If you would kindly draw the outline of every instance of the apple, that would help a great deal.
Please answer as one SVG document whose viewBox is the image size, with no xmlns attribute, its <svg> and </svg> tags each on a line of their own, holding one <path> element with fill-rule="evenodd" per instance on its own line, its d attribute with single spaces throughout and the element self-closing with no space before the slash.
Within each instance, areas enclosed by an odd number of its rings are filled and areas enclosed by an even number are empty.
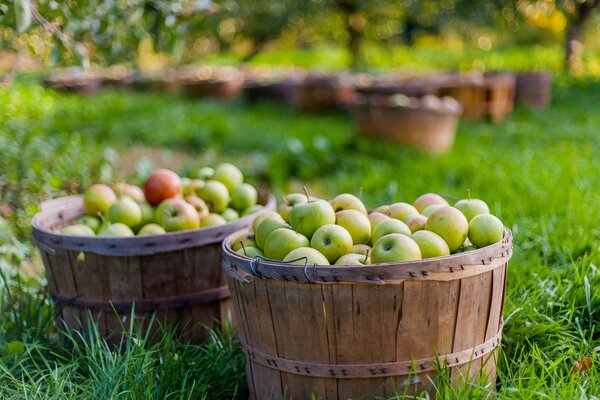
<svg viewBox="0 0 600 400">
<path fill-rule="evenodd" d="M 392 262 L 399 262 L 419 260 L 421 259 L 421 252 L 417 243 L 412 239 L 404 234 L 396 233 L 392 233 L 382 237 L 374 244 L 371 256 L 371 263 L 374 264 Z"/>
<path fill-rule="evenodd" d="M 444 239 L 435 233 L 430 231 L 424 230 L 419 230 L 412 235 L 412 239 L 417 243 L 420 249 L 421 253 L 423 259 L 437 257 L 446 256 L 450 255 L 450 251 L 448 246 Z"/>
<path fill-rule="evenodd" d="M 226 208 L 220 215 L 228 222 L 233 221 L 239 219 L 239 213 L 235 210 L 231 208 Z"/>
<path fill-rule="evenodd" d="M 322 226 L 333 224 L 335 223 L 335 212 L 332 206 L 327 202 L 323 200 L 312 200 L 308 202 L 296 205 L 292 208 L 290 218 L 290 223 L 293 229 L 298 232 L 311 239 L 315 231 Z"/>
<path fill-rule="evenodd" d="M 61 229 L 60 233 L 64 235 L 77 236 L 95 236 L 95 232 L 89 226 L 79 223 L 80 224 L 75 224 L 65 227 Z"/>
<path fill-rule="evenodd" d="M 122 223 L 110 223 L 105 225 L 99 230 L 98 236 L 122 237 L 127 237 L 134 236 L 134 233 L 130 227 Z"/>
<path fill-rule="evenodd" d="M 284 222 L 280 216 L 276 217 L 270 216 L 261 221 L 257 226 L 255 233 L 255 241 L 259 248 L 264 250 L 265 246 L 266 240 L 270 233 L 277 229 L 282 228 L 291 228 L 288 224 Z"/>
<path fill-rule="evenodd" d="M 263 207 L 263 206 L 259 204 L 256 204 L 244 210 L 242 210 L 241 215 L 242 216 L 246 216 L 251 215 L 255 213 L 260 211 Z"/>
<path fill-rule="evenodd" d="M 292 264 L 303 265 L 307 265 L 311 266 L 315 264 L 318 265 L 330 265 L 330 264 L 326 257 L 316 249 L 309 247 L 302 247 L 291 251 L 283 260 L 285 262 L 291 262 Z"/>
<path fill-rule="evenodd" d="M 153 206 L 157 206 L 166 199 L 173 198 L 177 196 L 180 192 L 182 185 L 180 177 L 172 171 L 167 169 L 158 169 L 149 176 L 144 185 L 144 194 L 148 202 Z"/>
<path fill-rule="evenodd" d="M 155 216 L 156 222 L 164 227 L 167 232 L 187 230 L 192 229 L 196 229 L 200 227 L 200 218 L 195 208 L 180 198 L 170 198 L 163 201 L 156 209 Z"/>
<path fill-rule="evenodd" d="M 165 233 L 165 229 L 161 226 L 155 223 L 150 223 L 145 225 L 138 231 L 138 236 L 157 235 L 163 234 Z"/>
<path fill-rule="evenodd" d="M 376 243 L 380 238 L 386 235 L 393 233 L 397 233 L 405 235 L 409 237 L 411 236 L 411 231 L 405 223 L 401 221 L 394 219 L 389 219 L 378 224 L 373 230 L 371 238 L 372 243 Z"/>
<path fill-rule="evenodd" d="M 193 178 L 202 180 L 206 180 L 211 179 L 214 175 L 215 171 L 213 168 L 209 167 L 200 167 L 195 173 L 193 177 Z"/>
<path fill-rule="evenodd" d="M 83 199 L 84 211 L 88 214 L 92 215 L 103 214 L 108 211 L 111 205 L 117 201 L 117 197 L 113 190 L 108 185 L 102 184 L 94 184 L 85 191 Z"/>
<path fill-rule="evenodd" d="M 232 244 L 232 248 L 235 252 L 236 251 L 242 248 L 243 246 L 248 247 L 257 247 L 257 246 L 254 239 L 254 235 L 249 233 L 244 235 L 243 235 L 235 239 Z"/>
<path fill-rule="evenodd" d="M 115 192 L 118 197 L 125 196 L 129 197 L 135 201 L 139 203 L 139 202 L 143 202 L 146 200 L 144 194 L 143 190 L 138 186 L 126 183 L 116 183 L 115 186 Z"/>
<path fill-rule="evenodd" d="M 464 199 L 457 202 L 454 207 L 461 211 L 464 214 L 468 221 L 472 220 L 475 216 L 483 214 L 491 214 L 488 206 L 483 200 L 477 199 Z"/>
<path fill-rule="evenodd" d="M 368 218 L 371 225 L 371 229 L 374 230 L 377 225 L 382 222 L 390 219 L 390 217 L 384 214 L 377 212 L 373 212 L 368 215 Z"/>
<path fill-rule="evenodd" d="M 138 226 L 142 220 L 142 212 L 139 205 L 135 201 L 128 197 L 122 197 L 109 208 L 107 215 L 108 221 L 112 223 L 122 223 L 132 228 Z"/>
<path fill-rule="evenodd" d="M 227 222 L 221 215 L 213 213 L 210 213 L 209 215 L 202 219 L 201 219 L 200 223 L 200 227 L 203 228 L 216 226 L 225 225 Z"/>
<path fill-rule="evenodd" d="M 226 209 L 230 201 L 230 195 L 226 186 L 221 182 L 209 179 L 201 189 L 199 189 L 198 196 L 205 202 L 212 213 L 221 213 Z"/>
<path fill-rule="evenodd" d="M 370 264 L 370 258 L 362 254 L 349 253 L 344 255 L 338 259 L 335 263 L 335 265 L 357 265 L 357 266 Z"/>
<path fill-rule="evenodd" d="M 348 193 L 343 193 L 345 194 L 340 194 L 333 198 L 330 203 L 333 208 L 335 212 L 343 210 L 355 210 L 366 216 L 368 213 L 366 208 L 361 200 L 357 197 L 353 195 Z"/>
<path fill-rule="evenodd" d="M 424 216 L 419 214 L 415 214 L 408 216 L 404 221 L 409 228 L 413 233 L 424 229 L 427 219 L 428 218 Z"/>
<path fill-rule="evenodd" d="M 471 245 L 466 245 L 468 246 L 463 246 L 454 252 L 452 253 L 455 254 L 462 253 L 474 250 L 478 249 L 476 248 L 478 247 Z"/>
<path fill-rule="evenodd" d="M 280 220 L 280 222 L 284 223 L 285 221 L 277 212 L 269 210 L 268 211 L 264 211 L 257 215 L 254 219 L 252 223 L 252 230 L 255 234 L 256 233 L 258 225 L 264 220 L 270 217 L 272 217 Z"/>
<path fill-rule="evenodd" d="M 433 204 L 438 204 L 444 206 L 449 205 L 447 201 L 442 197 L 437 194 L 431 193 L 427 193 L 422 195 L 415 200 L 413 204 L 418 211 L 422 213 L 424 209 Z"/>
<path fill-rule="evenodd" d="M 234 190 L 235 187 L 243 183 L 244 178 L 242 173 L 239 168 L 232 164 L 228 163 L 224 163 L 217 166 L 212 177 L 212 180 L 218 181 L 224 184 L 230 192 Z"/>
<path fill-rule="evenodd" d="M 353 209 L 346 210 L 343 210 L 336 212 L 336 224 L 346 229 L 351 235 L 354 244 L 365 244 L 369 242 L 371 235 L 371 225 L 368 217 L 360 212 Z"/>
<path fill-rule="evenodd" d="M 476 216 L 469 222 L 468 229 L 468 238 L 472 244 L 480 248 L 496 243 L 502 240 L 504 231 L 503 222 L 495 216 L 491 214 L 481 214 Z"/>
<path fill-rule="evenodd" d="M 431 205 L 426 207 L 421 213 L 423 216 L 428 217 L 432 214 L 437 210 L 443 206 L 439 204 L 433 204 Z"/>
<path fill-rule="evenodd" d="M 289 223 L 290 219 L 291 210 L 295 205 L 299 204 L 306 203 L 308 200 L 305 194 L 299 193 L 291 193 L 283 197 L 283 203 L 279 206 L 277 210 L 284 220 Z"/>
<path fill-rule="evenodd" d="M 241 247 L 235 252 L 237 253 L 244 256 L 251 258 L 253 258 L 259 256 L 264 256 L 263 252 L 259 249 L 255 247 L 251 246 L 243 246 L 245 247 Z"/>
<path fill-rule="evenodd" d="M 389 205 L 382 205 L 372 210 L 371 213 L 378 213 L 385 214 L 389 207 Z"/>
<path fill-rule="evenodd" d="M 186 196 L 195 195 L 197 196 L 199 191 L 205 184 L 206 183 L 202 180 L 198 179 L 191 179 L 187 181 L 183 181 L 182 195 Z"/>
<path fill-rule="evenodd" d="M 251 185 L 247 183 L 242 183 L 234 188 L 231 194 L 231 203 L 233 207 L 238 210 L 243 210 L 253 206 L 257 203 L 258 198 L 258 194 L 256 189 Z"/>
<path fill-rule="evenodd" d="M 449 206 L 442 206 L 430 215 L 424 228 L 435 233 L 442 237 L 446 242 L 451 252 L 456 250 L 461 247 L 467 236 L 469 229 L 469 223 L 464 215 L 460 211 L 453 207 Z"/>
<path fill-rule="evenodd" d="M 321 252 L 327 258 L 330 263 L 334 263 L 341 256 L 349 253 L 353 245 L 352 238 L 349 232 L 341 226 L 333 224 L 322 226 L 315 231 L 310 241 L 310 246 Z"/>
<path fill-rule="evenodd" d="M 196 210 L 198 214 L 200 219 L 207 217 L 210 212 L 208 207 L 204 201 L 202 199 L 195 195 L 189 195 L 184 197 L 184 201 L 185 201 L 192 206 Z"/>
<path fill-rule="evenodd" d="M 271 232 L 266 238 L 264 248 L 264 253 L 266 257 L 277 260 L 283 260 L 288 253 L 297 248 L 310 246 L 309 240 L 304 236 L 288 228 L 278 228 Z"/>
<path fill-rule="evenodd" d="M 372 250 L 371 246 L 364 244 L 355 244 L 351 249 L 350 253 L 366 255 L 368 255 Z"/>
<path fill-rule="evenodd" d="M 88 226 L 91 229 L 95 232 L 97 232 L 100 227 L 101 223 L 100 219 L 97 217 L 89 215 L 85 215 L 76 220 L 76 225 L 80 224 Z"/>
<path fill-rule="evenodd" d="M 395 203 L 389 206 L 386 211 L 385 214 L 394 219 L 402 220 L 410 215 L 417 214 L 419 213 L 416 208 L 411 205 L 407 203 L 399 202 L 400 203 Z"/>
</svg>

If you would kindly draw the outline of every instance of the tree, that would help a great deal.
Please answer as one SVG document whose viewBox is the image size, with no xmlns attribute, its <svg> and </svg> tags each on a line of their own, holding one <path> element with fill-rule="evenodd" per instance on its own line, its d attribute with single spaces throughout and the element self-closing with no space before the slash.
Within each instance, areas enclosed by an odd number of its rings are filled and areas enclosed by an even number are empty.
<svg viewBox="0 0 600 400">
<path fill-rule="evenodd" d="M 565 46 L 564 69 L 573 72 L 581 69 L 581 55 L 583 48 L 582 41 L 582 33 L 586 25 L 591 18 L 594 11 L 600 8 L 600 0 L 578 0 L 580 1 L 568 2 L 565 7 L 567 11 L 571 11 L 569 14 L 565 38 Z"/>
</svg>

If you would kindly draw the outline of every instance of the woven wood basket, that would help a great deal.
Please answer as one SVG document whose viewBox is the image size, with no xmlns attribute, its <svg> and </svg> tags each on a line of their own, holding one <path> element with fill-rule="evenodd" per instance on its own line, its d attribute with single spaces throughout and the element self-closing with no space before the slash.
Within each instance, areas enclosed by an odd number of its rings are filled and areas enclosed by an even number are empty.
<svg viewBox="0 0 600 400">
<path fill-rule="evenodd" d="M 551 95 L 551 82 L 552 76 L 550 72 L 544 71 L 538 71 L 540 72 L 520 73 L 516 76 L 516 81 L 515 102 L 518 104 L 523 104 L 535 106 L 543 108 L 549 106 Z"/>
<path fill-rule="evenodd" d="M 184 80 L 180 82 L 181 87 L 184 94 L 194 97 L 213 97 L 222 100 L 229 100 L 238 97 L 243 87 L 244 82 L 244 78 L 242 74 L 239 74 L 228 79 L 217 79 L 195 80 Z"/>
<path fill-rule="evenodd" d="M 332 76 L 309 76 L 302 82 L 297 85 L 297 95 L 300 108 L 305 111 L 314 112 L 321 112 L 339 108 L 343 108 L 352 102 L 355 94 L 352 85 L 344 83 L 338 77 Z"/>
<path fill-rule="evenodd" d="M 135 311 L 135 319 L 146 333 L 153 313 L 157 318 L 149 333 L 157 331 L 160 324 L 176 324 L 183 339 L 199 342 L 206 338 L 207 332 L 200 324 L 215 328 L 220 322 L 231 320 L 231 302 L 225 276 L 221 269 L 221 242 L 229 234 L 250 225 L 255 215 L 245 217 L 222 226 L 170 233 L 163 235 L 125 238 L 68 236 L 57 234 L 55 230 L 70 224 L 84 213 L 82 196 L 71 196 L 47 202 L 32 221 L 33 238 L 39 248 L 48 280 L 48 291 L 55 303 L 58 322 L 68 328 L 87 331 L 90 322 L 89 316 L 98 321 L 99 333 L 113 343 L 120 343 L 123 328 L 129 329 L 132 307 Z M 267 209 L 274 209 L 276 200 L 272 197 L 261 199 Z"/>
<path fill-rule="evenodd" d="M 507 266 L 512 253 L 512 234 L 506 229 L 503 241 L 485 248 L 446 257 L 404 263 L 363 266 L 302 266 L 242 257 L 231 250 L 232 243 L 245 230 L 232 235 L 223 242 L 223 267 L 227 274 L 246 362 L 247 376 L 251 399 L 307 399 L 314 395 L 320 399 L 331 400 L 387 398 L 399 393 L 418 394 L 424 391 L 433 396 L 437 361 L 448 366 L 453 383 L 486 376 L 493 392 L 496 373 L 496 350 L 501 339 Z"/>
<path fill-rule="evenodd" d="M 55 76 L 51 76 L 45 77 L 42 81 L 43 86 L 56 90 L 85 95 L 93 95 L 101 88 L 102 82 L 100 78 L 96 77 L 91 77 L 81 76 L 81 74 L 73 73 L 75 74 L 63 74 Z"/>
</svg>

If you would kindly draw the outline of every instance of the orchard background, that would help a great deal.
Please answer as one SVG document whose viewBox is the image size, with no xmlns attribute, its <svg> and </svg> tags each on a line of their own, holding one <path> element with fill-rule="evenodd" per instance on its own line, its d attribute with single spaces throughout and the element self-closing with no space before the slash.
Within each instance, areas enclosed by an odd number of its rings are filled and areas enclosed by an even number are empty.
<svg viewBox="0 0 600 400">
<path fill-rule="evenodd" d="M 339 192 L 361 193 L 367 206 L 414 200 L 419 194 L 432 191 L 460 198 L 469 192 L 488 201 L 493 212 L 514 232 L 515 252 L 509 268 L 503 347 L 499 364 L 498 398 L 594 398 L 600 396 L 600 134 L 600 40 L 600 0 L 463 1 L 459 0 L 402 2 L 343 0 L 269 1 L 147 0 L 80 1 L 10 0 L 0 4 L 0 76 L 15 81 L 0 90 L 0 398 L 44 398 L 220 399 L 246 395 L 243 357 L 232 331 L 215 332 L 211 341 L 200 347 L 179 342 L 168 332 L 154 345 L 133 333 L 121 352 L 114 352 L 91 330 L 87 341 L 59 339 L 53 307 L 45 291 L 43 268 L 30 238 L 30 219 L 39 209 L 40 200 L 80 192 L 92 182 L 125 179 L 138 183 L 156 166 L 167 166 L 184 174 L 196 166 L 231 160 L 240 166 L 254 183 L 271 188 L 277 196 L 307 184 L 313 194 L 328 198 Z M 501 125 L 461 121 L 453 150 L 436 157 L 388 143 L 356 136 L 350 116 L 344 110 L 312 115 L 272 102 L 249 103 L 244 97 L 231 102 L 105 89 L 90 98 L 42 89 L 39 77 L 57 67 L 74 66 L 89 70 L 115 65 L 146 70 L 191 63 L 262 66 L 297 66 L 335 71 L 351 68 L 363 71 L 396 70 L 410 74 L 436 71 L 549 70 L 554 73 L 551 106 L 543 110 L 520 106 Z M 442 398 L 484 397 L 488 390 L 473 384 L 456 390 L 440 386 Z"/>
</svg>

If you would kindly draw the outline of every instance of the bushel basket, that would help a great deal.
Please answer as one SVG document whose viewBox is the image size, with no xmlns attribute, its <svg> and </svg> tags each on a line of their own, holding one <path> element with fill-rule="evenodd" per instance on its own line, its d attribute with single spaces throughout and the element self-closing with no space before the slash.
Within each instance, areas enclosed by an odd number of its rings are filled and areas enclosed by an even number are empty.
<svg viewBox="0 0 600 400">
<path fill-rule="evenodd" d="M 304 399 L 313 398 L 331 400 L 388 398 L 398 393 L 435 395 L 436 365 L 448 366 L 452 382 L 468 381 L 485 375 L 493 392 L 496 375 L 496 353 L 501 337 L 503 322 L 502 318 L 508 261 L 512 253 L 512 234 L 506 229 L 503 241 L 484 248 L 454 255 L 411 262 L 379 264 L 364 266 L 305 266 L 243 257 L 231 250 L 232 244 L 244 231 L 233 234 L 223 242 L 223 267 L 227 274 L 239 330 L 240 341 L 246 357 L 247 375 L 251 399 Z"/>
</svg>

